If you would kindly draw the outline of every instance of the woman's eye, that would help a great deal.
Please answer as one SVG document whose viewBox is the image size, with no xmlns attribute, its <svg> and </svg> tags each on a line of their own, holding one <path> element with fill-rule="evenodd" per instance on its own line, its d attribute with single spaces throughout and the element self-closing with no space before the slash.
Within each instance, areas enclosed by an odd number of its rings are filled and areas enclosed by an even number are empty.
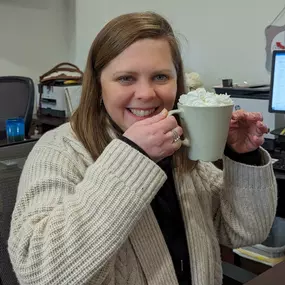
<svg viewBox="0 0 285 285">
<path fill-rule="evenodd" d="M 122 76 L 118 78 L 118 81 L 123 84 L 130 83 L 134 80 L 132 76 Z"/>
<path fill-rule="evenodd" d="M 154 79 L 158 81 L 162 81 L 163 82 L 168 80 L 168 76 L 163 74 L 159 74 L 155 76 Z"/>
</svg>

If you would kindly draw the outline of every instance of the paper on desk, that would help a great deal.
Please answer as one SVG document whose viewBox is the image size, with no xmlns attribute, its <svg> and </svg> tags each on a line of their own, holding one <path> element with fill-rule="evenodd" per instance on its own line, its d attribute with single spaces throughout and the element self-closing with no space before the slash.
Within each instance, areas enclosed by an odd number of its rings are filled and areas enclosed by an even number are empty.
<svg viewBox="0 0 285 285">
<path fill-rule="evenodd" d="M 269 266 L 273 266 L 285 260 L 285 256 L 277 258 L 272 258 L 250 251 L 251 250 L 246 250 L 242 248 L 237 248 L 239 249 L 234 249 L 233 252 L 242 257 L 253 261 L 265 264 Z"/>
<path fill-rule="evenodd" d="M 81 85 L 78 85 L 74 86 L 64 87 L 65 93 L 65 95 L 67 103 L 69 109 L 70 115 L 76 110 L 79 105 L 80 100 L 81 96 L 82 87 Z"/>
<path fill-rule="evenodd" d="M 276 163 L 278 160 L 279 159 L 271 158 L 272 164 Z"/>
</svg>

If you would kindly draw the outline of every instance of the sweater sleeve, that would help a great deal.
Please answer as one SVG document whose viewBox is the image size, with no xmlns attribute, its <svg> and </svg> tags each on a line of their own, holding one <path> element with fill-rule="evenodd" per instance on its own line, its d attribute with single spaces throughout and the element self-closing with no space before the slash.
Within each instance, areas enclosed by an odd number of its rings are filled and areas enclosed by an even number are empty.
<svg viewBox="0 0 285 285">
<path fill-rule="evenodd" d="M 227 145 L 226 145 L 224 153 L 224 155 L 231 159 L 231 160 L 245 164 L 258 166 L 262 165 L 262 153 L 260 149 L 259 148 L 253 151 L 246 153 L 244 153 L 240 154 L 236 152 Z"/>
<path fill-rule="evenodd" d="M 96 162 L 89 166 L 82 177 L 77 165 L 72 159 L 65 154 L 49 147 L 39 147 L 35 146 L 27 160 L 19 184 L 19 196 L 14 210 L 8 247 L 12 263 L 20 284 L 32 285 L 83 284 L 102 284 L 112 263 L 112 258 L 126 239 L 146 207 L 151 201 L 166 179 L 164 172 L 153 162 L 142 154 L 122 141 L 115 139 L 106 148 Z"/>
<path fill-rule="evenodd" d="M 220 244 L 233 248 L 260 243 L 266 239 L 270 230 L 275 216 L 277 203 L 277 189 L 276 180 L 273 172 L 271 160 L 269 154 L 264 150 L 260 148 L 264 165 L 260 166 L 252 166 L 236 162 L 226 157 L 224 159 L 224 172 L 220 171 L 212 165 L 204 174 L 212 182 L 210 186 L 214 193 L 213 204 L 214 223 Z"/>
</svg>

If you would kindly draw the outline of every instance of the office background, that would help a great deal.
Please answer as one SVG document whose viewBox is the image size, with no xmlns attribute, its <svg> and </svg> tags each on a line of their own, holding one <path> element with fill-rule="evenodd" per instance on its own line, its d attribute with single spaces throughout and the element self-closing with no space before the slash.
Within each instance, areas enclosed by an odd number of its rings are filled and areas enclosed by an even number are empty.
<svg viewBox="0 0 285 285">
<path fill-rule="evenodd" d="M 0 32 L 1 36 L 0 57 L 0 75 L 10 75 L 14 74 L 31 77 L 37 82 L 39 76 L 56 64 L 63 61 L 73 62 L 83 69 L 89 48 L 93 39 L 101 28 L 112 18 L 123 13 L 134 11 L 154 10 L 167 17 L 178 34 L 182 45 L 184 63 L 187 71 L 195 71 L 200 74 L 206 86 L 210 87 L 220 83 L 222 78 L 233 78 L 234 82 L 241 83 L 245 80 L 252 84 L 259 83 L 269 83 L 269 74 L 265 68 L 265 39 L 264 30 L 284 6 L 284 1 L 280 0 L 271 1 L 245 0 L 236 1 L 218 0 L 214 1 L 204 0 L 179 0 L 175 1 L 131 0 L 118 1 L 114 0 L 48 0 L 0 0 Z M 278 20 L 275 25 L 283 25 L 285 21 L 285 16 Z"/>
<path fill-rule="evenodd" d="M 25 76 L 33 79 L 35 83 L 38 83 L 39 76 L 60 62 L 69 61 L 71 57 L 69 53 L 70 49 L 70 33 L 72 30 L 69 23 L 69 6 L 69 1 L 57 0 L 51 0 L 47 1 L 41 0 L 0 0 L 0 76 L 11 75 Z M 34 109 L 36 113 L 36 103 Z"/>
<path fill-rule="evenodd" d="M 75 42 L 75 63 L 82 67 L 85 61 L 87 52 L 94 37 L 106 22 L 118 14 L 134 11 L 154 10 L 167 17 L 178 34 L 183 46 L 183 57 L 186 70 L 194 70 L 200 74 L 206 86 L 210 87 L 221 82 L 221 78 L 233 78 L 234 82 L 241 83 L 245 80 L 251 83 L 269 83 L 269 75 L 265 68 L 265 41 L 264 30 L 272 21 L 285 5 L 284 1 L 280 0 L 271 1 L 245 0 L 236 1 L 220 0 L 213 1 L 205 0 L 179 0 L 175 1 L 131 0 L 118 1 L 114 0 L 97 1 L 91 0 L 77 0 L 75 10 L 76 19 Z M 276 24 L 284 25 L 285 21 L 285 16 Z"/>
<path fill-rule="evenodd" d="M 14 75 L 31 77 L 37 85 L 39 76 L 60 62 L 66 61 L 73 62 L 83 69 L 90 45 L 97 33 L 109 20 L 118 15 L 126 12 L 151 10 L 156 11 L 167 17 L 181 40 L 184 63 L 187 71 L 195 71 L 200 74 L 207 88 L 220 83 L 222 78 L 233 78 L 234 82 L 241 83 L 245 80 L 251 84 L 258 83 L 269 83 L 269 74 L 265 68 L 265 42 L 264 29 L 268 26 L 283 7 L 285 3 L 280 0 L 275 0 L 273 5 L 268 0 L 265 4 L 255 0 L 247 1 L 243 0 L 237 1 L 218 0 L 214 1 L 206 0 L 194 0 L 160 1 L 146 0 L 142 1 L 134 0 L 124 0 L 119 2 L 115 0 L 15 0 L 0 0 L 0 75 Z M 285 16 L 275 23 L 282 26 L 285 22 Z M 259 268 L 254 273 L 262 272 Z M 2 153 L 6 153 L 4 148 Z"/>
</svg>

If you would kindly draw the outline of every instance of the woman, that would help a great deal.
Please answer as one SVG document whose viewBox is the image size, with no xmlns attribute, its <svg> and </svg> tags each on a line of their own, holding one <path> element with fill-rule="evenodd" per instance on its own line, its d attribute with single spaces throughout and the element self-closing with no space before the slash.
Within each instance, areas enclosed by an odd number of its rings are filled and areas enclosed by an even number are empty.
<svg viewBox="0 0 285 285">
<path fill-rule="evenodd" d="M 266 238 L 274 218 L 276 203 L 276 187 L 269 154 L 259 147 L 263 141 L 263 135 L 267 130 L 259 113 L 234 112 L 224 159 L 224 174 L 210 163 L 188 161 L 180 141 L 175 139 L 177 133 L 180 137 L 183 131 L 173 116 L 167 117 L 167 111 L 175 107 L 179 95 L 185 93 L 182 62 L 176 39 L 168 22 L 159 15 L 152 13 L 134 13 L 121 16 L 108 23 L 97 36 L 91 47 L 84 76 L 82 95 L 80 106 L 73 116 L 70 124 L 66 124 L 44 135 L 36 145 L 27 160 L 20 180 L 17 201 L 13 215 L 9 245 L 10 256 L 20 284 L 61 284 L 137 284 L 193 284 L 197 285 L 222 284 L 222 277 L 219 244 L 235 247 L 258 243 Z"/>
</svg>

